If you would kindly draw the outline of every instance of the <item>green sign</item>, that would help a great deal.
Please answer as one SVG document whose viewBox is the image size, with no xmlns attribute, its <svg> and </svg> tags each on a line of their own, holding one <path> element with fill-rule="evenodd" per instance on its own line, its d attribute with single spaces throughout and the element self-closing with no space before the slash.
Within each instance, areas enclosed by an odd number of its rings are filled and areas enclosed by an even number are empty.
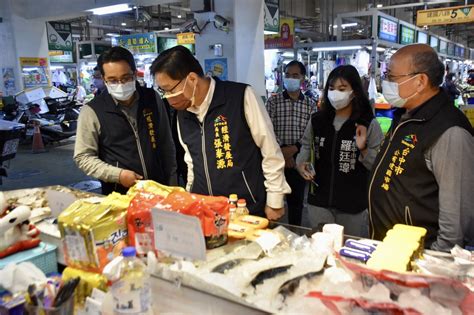
<svg viewBox="0 0 474 315">
<path fill-rule="evenodd" d="M 400 32 L 400 44 L 404 45 L 411 44 L 415 42 L 415 30 L 407 27 L 403 25 L 401 25 Z"/>
<path fill-rule="evenodd" d="M 48 45 L 50 62 L 73 63 L 73 52 L 72 31 L 70 23 L 64 23 L 56 22 L 50 21 L 52 22 L 46 22 L 48 39 Z"/>
<path fill-rule="evenodd" d="M 124 35 L 117 37 L 116 41 L 117 45 L 125 48 L 135 54 L 140 54 L 157 53 L 156 35 L 152 32 L 149 33 Z"/>
<path fill-rule="evenodd" d="M 264 33 L 267 34 L 276 34 L 279 32 L 280 20 L 279 4 L 279 0 L 265 0 L 264 3 Z"/>
</svg>

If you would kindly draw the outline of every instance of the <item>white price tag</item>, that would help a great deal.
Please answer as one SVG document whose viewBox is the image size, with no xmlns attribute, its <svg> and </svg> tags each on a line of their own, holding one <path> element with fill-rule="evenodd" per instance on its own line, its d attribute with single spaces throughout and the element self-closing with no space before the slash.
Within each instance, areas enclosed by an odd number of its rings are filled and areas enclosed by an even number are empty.
<svg viewBox="0 0 474 315">
<path fill-rule="evenodd" d="M 62 211 L 63 211 L 77 199 L 72 193 L 66 192 L 61 192 L 53 190 L 47 190 L 46 192 L 49 208 L 50 206 L 51 212 L 53 217 L 57 218 Z"/>
<path fill-rule="evenodd" d="M 152 218 L 154 230 L 155 245 L 156 249 L 170 254 L 176 256 L 188 258 L 195 260 L 206 260 L 206 248 L 204 238 L 200 221 L 197 217 L 185 215 L 176 212 L 166 211 L 157 208 L 152 208 Z"/>
</svg>

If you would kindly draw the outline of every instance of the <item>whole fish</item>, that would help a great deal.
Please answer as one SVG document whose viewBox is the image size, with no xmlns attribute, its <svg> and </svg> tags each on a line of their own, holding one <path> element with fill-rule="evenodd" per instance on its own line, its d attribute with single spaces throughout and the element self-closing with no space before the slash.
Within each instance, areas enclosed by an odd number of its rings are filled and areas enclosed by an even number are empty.
<svg viewBox="0 0 474 315">
<path fill-rule="evenodd" d="M 288 269 L 292 267 L 292 265 L 284 265 L 286 266 L 277 267 L 261 271 L 255 277 L 251 282 L 251 285 L 254 287 L 262 283 L 267 279 L 272 278 L 278 275 L 287 271 Z"/>
<path fill-rule="evenodd" d="M 311 272 L 310 272 L 287 281 L 281 285 L 278 291 L 278 293 L 282 295 L 285 300 L 287 296 L 289 296 L 293 295 L 298 288 L 302 279 L 310 279 L 316 276 L 323 274 L 324 270 L 324 269 L 319 270 L 321 271 Z"/>
<path fill-rule="evenodd" d="M 211 272 L 220 273 L 224 274 L 226 271 L 231 269 L 238 265 L 243 261 L 246 259 L 233 259 L 231 260 L 230 260 L 218 265 L 211 270 Z"/>
</svg>

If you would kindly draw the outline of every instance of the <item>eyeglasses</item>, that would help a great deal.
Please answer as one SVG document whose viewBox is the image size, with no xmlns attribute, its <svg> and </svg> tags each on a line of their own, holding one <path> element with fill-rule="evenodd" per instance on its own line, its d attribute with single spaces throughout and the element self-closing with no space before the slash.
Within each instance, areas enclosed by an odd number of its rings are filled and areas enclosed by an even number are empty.
<svg viewBox="0 0 474 315">
<path fill-rule="evenodd" d="M 165 90 L 163 89 L 155 83 L 154 90 L 163 98 L 169 98 L 175 96 L 176 96 L 182 93 L 182 91 L 175 93 L 173 92 L 184 79 L 185 78 L 183 78 L 169 90 Z M 187 80 L 187 77 L 186 78 Z"/>
<path fill-rule="evenodd" d="M 397 75 L 393 75 L 387 72 L 384 72 L 381 78 L 383 79 L 381 80 L 387 80 L 391 82 L 397 79 L 398 78 L 420 74 L 422 72 L 416 72 L 405 74 Z"/>
<path fill-rule="evenodd" d="M 133 74 L 129 74 L 127 75 L 126 75 L 120 79 L 116 79 L 106 80 L 106 83 L 112 86 L 114 86 L 120 84 L 124 84 L 133 81 L 135 77 Z"/>
</svg>

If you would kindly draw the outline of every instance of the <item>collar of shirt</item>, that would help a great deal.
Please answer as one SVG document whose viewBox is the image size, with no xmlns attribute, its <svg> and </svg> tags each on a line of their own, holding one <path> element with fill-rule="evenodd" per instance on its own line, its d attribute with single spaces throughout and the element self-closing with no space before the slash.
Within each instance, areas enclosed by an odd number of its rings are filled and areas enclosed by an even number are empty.
<svg viewBox="0 0 474 315">
<path fill-rule="evenodd" d="M 286 90 L 283 92 L 283 96 L 285 100 L 290 99 L 293 101 L 294 101 L 290 96 Z M 300 89 L 300 93 L 298 97 L 298 100 L 303 101 L 304 101 L 304 96 L 302 92 L 301 91 Z"/>
<path fill-rule="evenodd" d="M 209 89 L 205 98 L 201 104 L 192 106 L 187 109 L 190 112 L 196 115 L 199 121 L 202 123 L 207 112 L 210 106 L 213 96 L 215 88 L 215 81 L 211 76 L 210 79 L 210 84 Z"/>
</svg>

